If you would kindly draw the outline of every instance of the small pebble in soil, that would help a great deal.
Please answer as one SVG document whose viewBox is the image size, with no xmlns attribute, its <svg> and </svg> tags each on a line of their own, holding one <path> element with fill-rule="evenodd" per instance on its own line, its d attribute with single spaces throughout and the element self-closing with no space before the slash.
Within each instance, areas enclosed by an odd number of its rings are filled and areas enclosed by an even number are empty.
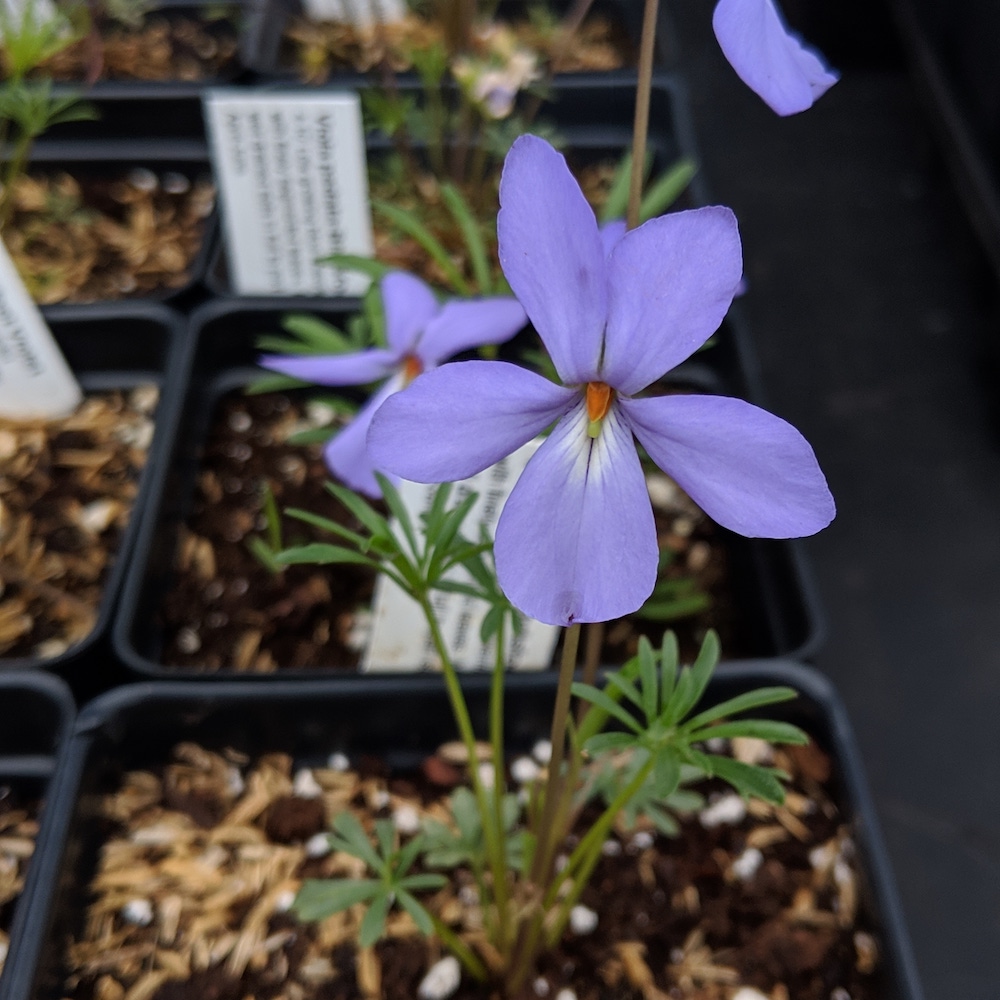
<svg viewBox="0 0 1000 1000">
<path fill-rule="evenodd" d="M 734 758 L 744 763 L 755 765 L 767 765 L 773 762 L 773 750 L 770 744 L 761 739 L 749 737 L 735 737 L 730 741 Z"/>
<path fill-rule="evenodd" d="M 723 738 L 714 737 L 707 740 L 705 745 L 710 752 L 718 754 L 724 754 L 728 748 L 728 742 Z"/>
<path fill-rule="evenodd" d="M 749 847 L 732 862 L 732 874 L 741 881 L 747 881 L 755 875 L 763 862 L 763 854 L 758 848 Z"/>
<path fill-rule="evenodd" d="M 316 780 L 311 769 L 306 768 L 302 768 L 296 772 L 293 781 L 293 794 L 300 798 L 312 799 L 321 797 L 322 793 L 322 788 Z"/>
<path fill-rule="evenodd" d="M 767 996 L 756 989 L 751 987 L 742 987 L 733 995 L 732 1000 L 770 1000 Z"/>
<path fill-rule="evenodd" d="M 484 788 L 493 789 L 495 782 L 495 773 L 493 765 L 489 763 L 479 763 L 478 768 L 479 778 Z"/>
<path fill-rule="evenodd" d="M 234 767 L 230 767 L 227 773 L 226 782 L 226 791 L 234 798 L 239 797 L 245 791 L 245 782 L 238 768 Z"/>
<path fill-rule="evenodd" d="M 390 797 L 388 792 L 384 789 L 375 789 L 371 796 L 371 805 L 372 809 L 379 811 L 388 807 L 390 803 Z"/>
<path fill-rule="evenodd" d="M 837 987 L 830 993 L 830 1000 L 852 1000 L 850 993 L 842 987 Z"/>
<path fill-rule="evenodd" d="M 591 934 L 597 928 L 598 922 L 598 916 L 596 912 L 583 905 L 576 905 L 571 909 L 569 922 L 571 930 L 578 935 L 584 935 Z"/>
<path fill-rule="evenodd" d="M 441 959 L 431 967 L 419 984 L 417 992 L 421 1000 L 444 1000 L 457 991 L 461 978 L 461 970 L 457 959 L 450 955 Z"/>
<path fill-rule="evenodd" d="M 564 988 L 557 993 L 554 1000 L 577 1000 L 577 996 L 575 992 L 568 988 Z"/>
<path fill-rule="evenodd" d="M 228 422 L 230 429 L 238 433 L 243 433 L 247 431 L 252 427 L 253 421 L 249 413 L 242 410 L 235 410 L 228 416 Z"/>
<path fill-rule="evenodd" d="M 328 834 L 324 833 L 316 833 L 306 842 L 305 849 L 307 856 L 314 859 L 323 857 L 330 853 L 330 842 Z"/>
<path fill-rule="evenodd" d="M 526 784 L 535 780 L 538 776 L 540 772 L 540 766 L 530 757 L 523 756 L 515 759 L 512 763 L 510 769 L 512 778 L 517 782 L 521 784 Z"/>
<path fill-rule="evenodd" d="M 133 187 L 140 191 L 147 192 L 151 192 L 157 189 L 159 182 L 157 176 L 152 170 L 142 167 L 136 167 L 129 171 L 127 175 L 127 182 Z"/>
<path fill-rule="evenodd" d="M 630 840 L 628 846 L 629 853 L 638 853 L 652 847 L 655 839 L 653 834 L 648 831 L 642 830 L 635 833 Z"/>
<path fill-rule="evenodd" d="M 680 495 L 677 486 L 666 476 L 653 474 L 646 476 L 646 484 L 653 507 L 660 510 L 668 510 L 677 505 Z"/>
<path fill-rule="evenodd" d="M 285 890 L 276 897 L 274 907 L 276 913 L 286 913 L 292 908 L 297 894 L 292 890 Z"/>
<path fill-rule="evenodd" d="M 709 829 L 722 825 L 736 825 L 743 821 L 747 814 L 747 804 L 738 794 L 728 793 L 720 797 L 699 813 L 699 820 L 704 828 Z"/>
<path fill-rule="evenodd" d="M 350 766 L 350 762 L 347 756 L 341 752 L 333 752 L 328 758 L 327 763 L 328 769 L 338 772 L 346 772 Z"/>
<path fill-rule="evenodd" d="M 532 748 L 531 754 L 538 763 L 546 766 L 551 761 L 552 747 L 551 742 L 547 740 L 539 740 Z"/>
<path fill-rule="evenodd" d="M 182 174 L 175 172 L 167 172 L 163 175 L 162 182 L 163 190 L 169 194 L 180 195 L 187 193 L 191 187 L 191 182 L 189 178 Z"/>
<path fill-rule="evenodd" d="M 622 852 L 622 845 L 617 839 L 607 839 L 602 846 L 602 855 L 609 857 L 614 857 L 619 856 Z"/>
<path fill-rule="evenodd" d="M 152 923 L 154 914 L 152 904 L 146 899 L 139 898 L 130 900 L 123 906 L 120 912 L 123 920 L 128 923 L 137 926 L 146 927 Z"/>
<path fill-rule="evenodd" d="M 419 831 L 421 825 L 419 811 L 412 805 L 405 804 L 396 808 L 393 812 L 392 819 L 394 825 L 399 832 L 403 834 L 413 834 Z"/>
<path fill-rule="evenodd" d="M 550 991 L 550 985 L 544 977 L 537 977 L 532 984 L 533 991 L 535 995 L 542 998 L 547 997 Z"/>
<path fill-rule="evenodd" d="M 178 631 L 176 638 L 176 644 L 179 650 L 186 654 L 192 654 L 197 652 L 201 647 L 201 641 L 200 637 L 195 629 L 190 627 L 184 627 Z"/>
</svg>

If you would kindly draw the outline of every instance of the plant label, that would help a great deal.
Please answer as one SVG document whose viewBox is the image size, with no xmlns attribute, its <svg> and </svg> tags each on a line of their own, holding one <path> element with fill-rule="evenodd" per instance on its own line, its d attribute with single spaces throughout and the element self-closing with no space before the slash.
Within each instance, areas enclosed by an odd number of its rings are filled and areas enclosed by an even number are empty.
<svg viewBox="0 0 1000 1000">
<path fill-rule="evenodd" d="M 303 7 L 307 16 L 312 20 L 350 24 L 357 28 L 368 29 L 375 25 L 401 21 L 407 13 L 405 0 L 303 0 Z"/>
<path fill-rule="evenodd" d="M 373 247 L 365 149 L 359 99 L 356 93 L 264 93 L 234 89 L 214 89 L 205 94 L 205 112 L 217 182 L 230 277 L 238 295 L 361 295 L 370 282 L 366 276 L 317 262 L 333 253 L 372 257 Z"/>
<path fill-rule="evenodd" d="M 28 293 L 4 245 L 0 240 L 0 417 L 11 419 L 63 418 L 82 402 L 83 394 L 40 312 Z"/>
<path fill-rule="evenodd" d="M 421 607 L 384 574 L 377 577 L 372 612 L 371 631 L 361 665 L 362 672 L 408 672 L 441 668 Z M 480 628 L 490 606 L 484 601 L 462 594 L 435 591 L 432 602 L 455 668 L 466 671 L 492 670 L 496 648 L 493 640 L 485 647 L 480 639 Z M 520 474 L 542 441 L 530 442 L 499 463 L 454 486 L 449 502 L 452 507 L 472 491 L 479 496 L 465 520 L 463 535 L 471 541 L 477 540 L 484 528 L 492 539 L 498 517 Z M 560 629 L 523 617 L 521 634 L 512 636 L 509 627 L 505 629 L 506 663 L 510 670 L 535 670 L 547 667 L 551 662 Z M 399 484 L 400 494 L 415 524 L 420 524 L 419 515 L 428 509 L 437 487 L 404 481 Z M 459 566 L 446 578 L 461 582 L 472 582 L 468 573 Z"/>
</svg>

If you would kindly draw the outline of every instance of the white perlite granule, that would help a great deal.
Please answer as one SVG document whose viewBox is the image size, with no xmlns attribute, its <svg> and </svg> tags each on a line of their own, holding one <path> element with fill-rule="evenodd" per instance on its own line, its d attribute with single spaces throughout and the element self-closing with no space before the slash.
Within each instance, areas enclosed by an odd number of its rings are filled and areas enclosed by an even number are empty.
<svg viewBox="0 0 1000 1000">
<path fill-rule="evenodd" d="M 461 971 L 458 959 L 450 955 L 443 958 L 433 965 L 421 981 L 418 987 L 417 993 L 421 1000 L 444 1000 L 457 990 L 461 979 Z"/>
</svg>

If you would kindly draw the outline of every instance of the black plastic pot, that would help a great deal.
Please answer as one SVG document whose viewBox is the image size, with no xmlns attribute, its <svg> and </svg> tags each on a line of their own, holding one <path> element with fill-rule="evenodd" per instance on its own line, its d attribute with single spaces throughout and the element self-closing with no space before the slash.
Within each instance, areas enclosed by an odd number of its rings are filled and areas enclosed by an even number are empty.
<svg viewBox="0 0 1000 1000">
<path fill-rule="evenodd" d="M 56 756 L 70 734 L 75 708 L 68 687 L 57 678 L 40 673 L 0 674 L 0 794 L 13 796 L 19 802 L 42 802 L 55 769 Z M 13 913 L 5 929 L 15 934 L 24 921 L 26 908 L 20 899 L 13 904 Z M 0 972 L 0 985 L 4 978 Z"/>
<path fill-rule="evenodd" d="M 617 160 L 630 148 L 635 104 L 635 75 L 626 70 L 599 74 L 564 74 L 553 84 L 550 95 L 539 111 L 538 120 L 554 126 L 564 143 L 567 154 L 573 163 L 584 164 L 606 159 Z M 653 82 L 650 107 L 649 149 L 653 157 L 655 172 L 666 170 L 683 157 L 699 162 L 683 82 L 670 74 L 656 74 Z M 226 264 L 224 240 L 218 239 L 206 277 L 207 287 L 217 296 L 232 296 L 237 294 L 231 283 Z M 677 207 L 707 204 L 704 182 L 697 174 Z M 369 160 L 385 154 L 391 146 L 385 136 L 373 133 L 367 140 Z M 400 90 L 416 93 L 416 83 L 401 81 Z M 297 92 L 302 88 L 276 86 L 270 92 Z"/>
<path fill-rule="evenodd" d="M 413 766 L 455 732 L 447 701 L 438 679 L 412 678 L 381 685 L 370 680 L 348 688 L 328 681 L 297 684 L 167 683 L 135 685 L 109 693 L 82 710 L 71 742 L 62 755 L 26 894 L 31 903 L 14 939 L 0 1000 L 56 1000 L 67 968 L 64 944 L 82 923 L 88 883 L 95 870 L 103 832 L 97 809 L 100 797 L 117 788 L 124 771 L 166 765 L 172 747 L 179 741 L 195 741 L 210 750 L 230 749 L 253 756 L 273 751 L 290 754 L 298 767 L 320 764 L 334 751 L 356 757 L 378 753 L 393 767 Z M 799 698 L 780 707 L 774 715 L 803 726 L 834 759 L 835 798 L 857 848 L 862 872 L 861 904 L 879 938 L 882 1000 L 921 1000 L 921 991 L 859 752 L 843 708 L 829 682 L 816 672 L 789 662 L 751 663 L 721 669 L 706 693 L 706 705 L 761 685 L 788 684 L 800 691 Z M 506 711 L 508 748 L 521 752 L 547 731 L 553 696 L 551 682 L 535 674 L 509 677 Z M 464 682 L 474 723 L 481 732 L 485 724 L 489 678 L 467 677 Z"/>
<path fill-rule="evenodd" d="M 138 535 L 140 516 L 152 497 L 154 470 L 162 465 L 175 416 L 172 397 L 163 391 L 170 369 L 180 361 L 180 351 L 184 328 L 179 316 L 162 305 L 117 303 L 100 307 L 54 306 L 43 311 L 60 347 L 85 392 L 113 389 L 128 389 L 144 383 L 155 383 L 161 387 L 161 396 L 156 413 L 156 427 L 130 520 L 106 583 L 93 630 L 84 640 L 55 657 L 44 659 L 32 657 L 0 658 L 0 672 L 42 668 L 62 674 L 86 693 L 105 689 L 110 683 L 108 659 L 112 619 L 130 555 Z"/>
<path fill-rule="evenodd" d="M 286 81 L 298 79 L 283 37 L 290 20 L 303 14 L 302 0 L 263 0 L 256 9 L 247 29 L 246 60 L 261 82 L 280 80 Z M 607 18 L 636 53 L 641 33 L 643 6 L 638 0 L 596 0 L 591 9 Z M 497 7 L 497 17 L 500 21 L 527 18 L 531 5 L 523 0 L 501 0 Z M 338 86 L 359 86 L 371 81 L 371 75 L 353 70 L 342 70 L 331 73 L 327 84 Z M 672 38 L 670 31 L 659 30 L 657 34 L 655 60 L 658 65 L 663 63 Z M 567 0 L 556 0 L 548 6 L 560 14 L 572 6 Z M 415 77 L 412 71 L 401 75 L 403 79 Z M 667 5 L 661 4 L 661 23 L 663 8 Z"/>
<path fill-rule="evenodd" d="M 204 149 L 182 143 L 151 143 L 132 140 L 66 141 L 45 139 L 38 142 L 33 149 L 31 172 L 35 174 L 64 171 L 79 179 L 124 177 L 132 170 L 150 170 L 159 177 L 169 174 L 178 174 L 192 181 L 212 177 L 211 167 Z M 143 296 L 135 296 L 123 301 L 138 302 L 169 302 L 183 307 L 204 297 L 203 283 L 212 255 L 216 229 L 217 207 L 205 220 L 201 245 L 190 265 L 183 284 L 175 288 L 164 288 Z M 82 308 L 90 307 L 90 303 L 79 303 Z"/>
<path fill-rule="evenodd" d="M 54 85 L 54 94 L 79 96 L 96 110 L 96 120 L 63 123 L 53 127 L 47 134 L 52 140 L 125 140 L 146 139 L 161 143 L 165 152 L 180 144 L 205 157 L 207 146 L 201 98 L 206 87 L 234 85 L 246 77 L 250 40 L 247 27 L 255 16 L 255 5 L 225 0 L 221 5 L 208 0 L 159 0 L 147 16 L 169 20 L 202 18 L 205 11 L 215 15 L 224 8 L 231 13 L 227 28 L 217 16 L 209 16 L 210 34 L 235 33 L 239 49 L 236 60 L 217 76 L 196 80 L 99 80 L 87 87 L 82 83 L 59 82 Z"/>
<path fill-rule="evenodd" d="M 347 314 L 333 306 L 318 310 L 316 300 L 279 300 L 264 303 L 210 302 L 194 314 L 188 351 L 169 408 L 181 416 L 158 458 L 147 508 L 112 635 L 117 656 L 136 674 L 149 678 L 207 677 L 206 673 L 163 665 L 165 639 L 158 611 L 172 580 L 179 533 L 192 508 L 201 450 L 219 398 L 258 375 L 256 337 L 280 331 L 280 319 L 287 312 L 308 312 L 341 326 Z M 744 656 L 812 655 L 823 639 L 822 616 L 797 543 L 749 538 L 723 533 L 737 618 L 734 625 Z M 741 395 L 745 389 L 736 353 L 719 344 L 670 374 L 670 380 L 710 392 Z M 297 670 L 282 668 L 272 679 L 316 677 L 316 668 Z M 245 680 L 260 675 L 232 674 Z M 364 675 L 347 675 L 348 680 L 357 681 Z"/>
</svg>

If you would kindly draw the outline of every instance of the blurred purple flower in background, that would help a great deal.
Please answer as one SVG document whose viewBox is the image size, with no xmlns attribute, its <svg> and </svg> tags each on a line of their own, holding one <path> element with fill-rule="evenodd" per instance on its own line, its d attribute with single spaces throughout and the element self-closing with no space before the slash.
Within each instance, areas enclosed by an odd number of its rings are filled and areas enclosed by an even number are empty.
<svg viewBox="0 0 1000 1000">
<path fill-rule="evenodd" d="M 461 352 L 485 345 L 505 342 L 526 325 L 526 313 L 513 297 L 498 297 L 473 300 L 450 300 L 441 305 L 430 287 L 416 277 L 403 272 L 390 272 L 381 280 L 387 349 L 375 348 L 351 354 L 299 356 L 264 355 L 259 362 L 264 367 L 307 382 L 333 386 L 363 385 L 386 379 L 348 425 L 327 443 L 324 454 L 328 468 L 349 487 L 373 497 L 382 495 L 365 445 L 370 419 L 386 399 L 410 383 L 418 374 Z"/>
<path fill-rule="evenodd" d="M 713 26 L 721 49 L 738 76 L 779 115 L 787 116 L 806 110 L 839 79 L 839 75 L 827 67 L 819 55 L 802 44 L 798 37 L 787 29 L 773 0 L 719 0 L 713 15 Z"/>
<path fill-rule="evenodd" d="M 556 422 L 552 431 L 529 462 L 506 504 L 496 530 L 495 559 L 500 586 L 515 606 L 533 618 L 552 624 L 610 620 L 638 609 L 654 588 L 658 556 L 655 525 L 634 435 L 654 460 L 718 523 L 749 536 L 790 537 L 813 534 L 834 517 L 834 503 L 810 446 L 793 426 L 738 399 L 691 395 L 633 397 L 697 350 L 721 324 L 742 275 L 742 254 L 735 216 L 727 208 L 713 207 L 661 216 L 620 237 L 609 254 L 592 211 L 561 155 L 537 136 L 521 136 L 508 154 L 501 181 L 498 229 L 501 265 L 511 286 L 548 349 L 563 386 L 509 363 L 475 361 L 446 365 L 424 375 L 384 404 L 371 423 L 368 445 L 376 466 L 420 483 L 465 479 L 497 462 Z"/>
</svg>

